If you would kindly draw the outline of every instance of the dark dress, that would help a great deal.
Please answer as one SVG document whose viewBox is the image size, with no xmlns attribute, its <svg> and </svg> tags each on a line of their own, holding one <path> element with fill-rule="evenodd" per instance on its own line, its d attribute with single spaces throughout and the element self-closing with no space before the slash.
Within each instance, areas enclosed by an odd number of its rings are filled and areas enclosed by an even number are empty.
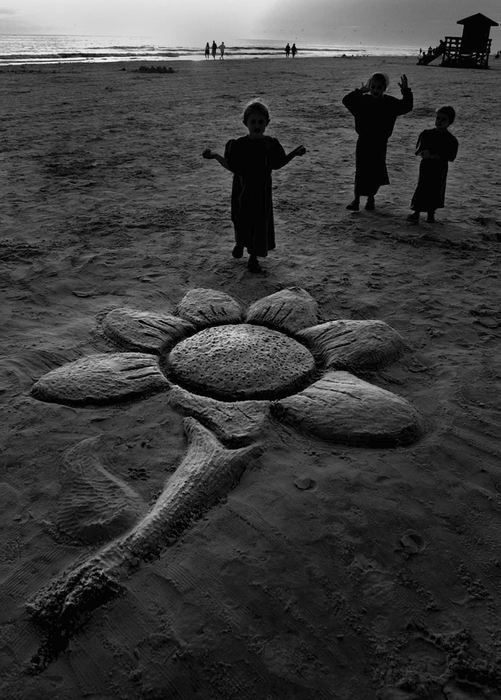
<svg viewBox="0 0 501 700">
<path fill-rule="evenodd" d="M 439 158 L 423 158 L 420 163 L 418 183 L 411 202 L 411 209 L 418 211 L 433 211 L 444 206 L 446 183 L 449 161 L 453 161 L 456 157 L 458 149 L 458 140 L 446 130 L 440 130 L 435 128 L 423 131 L 419 136 L 416 147 L 416 156 L 426 150 Z"/>
<path fill-rule="evenodd" d="M 272 170 L 281 168 L 287 161 L 285 151 L 277 139 L 267 136 L 252 139 L 248 135 L 228 142 L 225 148 L 225 159 L 230 169 L 234 174 L 233 179 L 231 202 L 231 217 L 234 225 L 236 243 L 246 248 L 249 254 L 263 257 L 267 256 L 268 251 L 275 249 L 275 242 L 272 197 Z"/>
<path fill-rule="evenodd" d="M 391 137 L 397 116 L 410 112 L 413 107 L 413 97 L 412 92 L 409 88 L 404 90 L 402 100 L 386 95 L 376 98 L 357 89 L 347 94 L 343 99 L 343 103 L 355 118 L 355 128 L 358 135 L 356 153 L 355 196 L 368 196 L 376 194 L 380 186 L 389 184 L 386 162 L 387 141 Z"/>
</svg>

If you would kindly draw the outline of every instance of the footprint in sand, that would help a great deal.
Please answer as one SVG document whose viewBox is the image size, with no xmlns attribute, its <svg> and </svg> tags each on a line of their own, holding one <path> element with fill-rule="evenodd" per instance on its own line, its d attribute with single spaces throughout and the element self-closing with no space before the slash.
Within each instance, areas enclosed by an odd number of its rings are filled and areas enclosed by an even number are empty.
<svg viewBox="0 0 501 700">
<path fill-rule="evenodd" d="M 412 530 L 408 530 L 399 538 L 399 547 L 397 551 L 401 551 L 407 558 L 418 554 L 423 551 L 425 544 L 423 538 L 419 534 Z"/>
<path fill-rule="evenodd" d="M 313 489 L 316 485 L 316 481 L 310 478 L 306 477 L 301 477 L 294 480 L 294 485 L 300 490 L 308 490 Z"/>
</svg>

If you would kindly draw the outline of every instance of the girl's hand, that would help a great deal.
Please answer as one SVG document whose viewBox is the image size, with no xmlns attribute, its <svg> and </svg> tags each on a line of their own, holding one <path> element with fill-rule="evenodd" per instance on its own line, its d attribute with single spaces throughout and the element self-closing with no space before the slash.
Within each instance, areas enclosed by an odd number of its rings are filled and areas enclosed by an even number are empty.
<svg viewBox="0 0 501 700">
<path fill-rule="evenodd" d="M 306 148 L 302 145 L 293 150 L 294 157 L 299 156 L 303 156 L 306 152 Z"/>
<path fill-rule="evenodd" d="M 429 150 L 425 149 L 420 152 L 421 157 L 424 159 L 429 159 L 431 156 L 431 154 Z"/>
<path fill-rule="evenodd" d="M 402 92 L 403 92 L 409 88 L 407 76 L 404 73 L 401 77 L 401 82 L 397 83 L 400 88 Z"/>
<path fill-rule="evenodd" d="M 368 82 L 362 84 L 360 88 L 359 88 L 362 93 L 366 93 L 369 92 L 370 88 L 370 80 L 366 81 Z"/>
<path fill-rule="evenodd" d="M 206 159 L 211 159 L 214 157 L 210 148 L 206 148 L 202 153 L 202 157 Z"/>
</svg>

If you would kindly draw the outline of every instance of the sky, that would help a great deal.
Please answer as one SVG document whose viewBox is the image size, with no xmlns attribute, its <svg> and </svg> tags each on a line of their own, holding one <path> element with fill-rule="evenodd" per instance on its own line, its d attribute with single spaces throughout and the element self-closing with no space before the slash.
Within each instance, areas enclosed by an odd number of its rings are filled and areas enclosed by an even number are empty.
<svg viewBox="0 0 501 700">
<path fill-rule="evenodd" d="M 459 19 L 480 12 L 501 23 L 501 4 L 499 0 L 374 0 L 0 0 L 0 33 L 79 34 L 149 37 L 166 45 L 197 45 L 214 40 L 229 43 L 244 39 L 272 39 L 311 43 L 342 44 L 370 44 L 410 46 L 434 44 L 444 35 L 460 35 L 462 28 L 456 24 Z M 492 31 L 495 46 L 501 42 L 499 28 Z"/>
</svg>

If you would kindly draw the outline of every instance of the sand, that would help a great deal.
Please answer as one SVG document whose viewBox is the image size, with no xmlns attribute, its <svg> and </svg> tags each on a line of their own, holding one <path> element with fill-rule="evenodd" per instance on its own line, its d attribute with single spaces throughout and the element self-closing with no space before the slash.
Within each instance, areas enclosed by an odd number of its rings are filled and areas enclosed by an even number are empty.
<svg viewBox="0 0 501 700">
<path fill-rule="evenodd" d="M 0 560 L 0 695 L 6 699 L 135 698 L 330 699 L 501 698 L 500 556 L 501 494 L 499 422 L 500 328 L 499 268 L 500 214 L 500 63 L 494 60 L 489 72 L 416 66 L 414 58 L 173 62 L 174 73 L 141 73 L 134 64 L 68 65 L 3 69 L 0 76 L 1 357 Z M 381 319 L 397 331 L 408 345 L 403 357 L 363 378 L 407 400 L 422 416 L 425 434 L 412 444 L 378 448 L 331 443 L 271 419 L 261 435 L 261 455 L 249 460 L 239 482 L 225 496 L 125 578 L 121 595 L 95 608 L 58 656 L 38 671 L 32 660 L 45 639 L 25 605 L 64 570 L 94 555 L 102 541 L 119 535 L 153 504 L 188 452 L 182 412 L 162 394 L 105 406 L 69 406 L 37 400 L 30 392 L 36 380 L 63 364 L 114 349 L 101 332 L 103 315 L 118 306 L 170 314 L 189 289 L 208 288 L 228 293 L 243 306 L 290 286 L 304 289 L 318 303 L 319 319 Z M 230 174 L 200 156 L 205 146 L 221 151 L 227 139 L 245 133 L 240 120 L 243 105 L 254 95 L 268 101 L 273 116 L 269 129 L 288 150 L 304 143 L 308 153 L 274 175 L 277 247 L 263 263 L 263 274 L 249 274 L 243 260 L 232 259 L 233 232 L 229 216 Z M 344 210 L 352 195 L 355 136 L 351 117 L 341 103 L 342 96 L 379 68 L 391 74 L 390 94 L 399 95 L 397 80 L 405 72 L 415 95 L 415 111 L 399 119 L 389 146 L 390 185 L 379 192 L 376 212 Z M 441 224 L 412 227 L 405 222 L 419 167 L 413 149 L 420 130 L 433 126 L 434 110 L 443 103 L 456 106 L 459 156 L 450 169 L 445 209 L 436 213 Z M 84 530 L 85 506 L 102 515 L 102 532 Z"/>
</svg>

